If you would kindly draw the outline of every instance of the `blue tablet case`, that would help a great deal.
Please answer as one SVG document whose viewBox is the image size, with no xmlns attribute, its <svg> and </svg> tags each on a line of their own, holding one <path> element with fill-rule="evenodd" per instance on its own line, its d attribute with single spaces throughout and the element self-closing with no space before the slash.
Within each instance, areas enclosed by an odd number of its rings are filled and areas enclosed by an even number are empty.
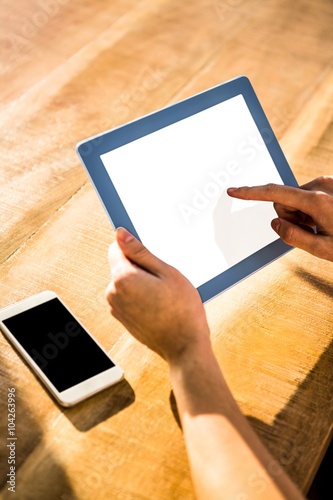
<svg viewBox="0 0 333 500">
<path fill-rule="evenodd" d="M 285 185 L 298 186 L 296 181 L 248 78 L 241 76 L 138 119 L 80 142 L 77 146 L 77 152 L 86 170 L 114 227 L 123 226 L 141 240 L 140 233 L 135 226 L 127 211 L 126 204 L 123 200 L 113 181 L 112 176 L 105 166 L 101 156 L 178 123 L 182 121 L 186 128 L 186 120 L 206 110 L 239 96 L 243 98 L 255 124 L 282 181 Z M 204 282 L 197 287 L 203 302 L 207 301 L 290 250 L 292 248 L 277 238 L 276 240 L 262 248 Z M 202 266 L 205 266 L 205 256 L 202 255 Z M 172 148 L 172 143 L 167 146 Z"/>
</svg>

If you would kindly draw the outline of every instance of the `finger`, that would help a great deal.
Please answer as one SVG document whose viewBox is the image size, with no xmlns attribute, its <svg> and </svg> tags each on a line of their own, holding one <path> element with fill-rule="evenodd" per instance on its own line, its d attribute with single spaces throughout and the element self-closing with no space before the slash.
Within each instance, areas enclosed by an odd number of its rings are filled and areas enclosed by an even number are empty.
<svg viewBox="0 0 333 500">
<path fill-rule="evenodd" d="M 241 199 L 248 200 L 268 201 L 280 204 L 285 206 L 292 207 L 305 213 L 309 213 L 309 206 L 313 205 L 312 195 L 313 193 L 294 187 L 274 184 L 266 184 L 268 185 L 249 187 L 230 188 L 226 191 L 230 196 Z"/>
<path fill-rule="evenodd" d="M 286 220 L 295 224 L 299 224 L 311 226 L 315 226 L 315 223 L 312 218 L 312 217 L 304 213 L 297 209 L 288 206 L 284 206 L 274 202 L 274 208 L 278 216 Z"/>
<path fill-rule="evenodd" d="M 118 228 L 116 234 L 117 243 L 124 256 L 133 263 L 154 275 L 158 276 L 162 274 L 168 265 L 150 252 L 143 244 L 124 228 Z"/>
<path fill-rule="evenodd" d="M 277 232 L 281 239 L 286 243 L 291 246 L 299 248 L 308 252 L 318 257 L 322 257 L 324 250 L 323 243 L 321 237 L 306 229 L 302 228 L 283 219 L 279 218 L 280 219 L 274 219 L 271 224 L 273 229 Z"/>
</svg>

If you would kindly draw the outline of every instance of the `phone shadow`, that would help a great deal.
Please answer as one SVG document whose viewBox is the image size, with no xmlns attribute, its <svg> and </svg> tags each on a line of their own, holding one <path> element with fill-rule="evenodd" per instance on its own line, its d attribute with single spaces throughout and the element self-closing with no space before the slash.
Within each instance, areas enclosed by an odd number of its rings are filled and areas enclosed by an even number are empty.
<svg viewBox="0 0 333 500">
<path fill-rule="evenodd" d="M 86 432 L 100 423 L 115 415 L 129 406 L 135 401 L 135 392 L 125 378 L 122 381 L 92 396 L 88 399 L 70 408 L 64 408 L 58 404 L 59 408 L 70 421 L 76 429 L 82 432 Z"/>
</svg>

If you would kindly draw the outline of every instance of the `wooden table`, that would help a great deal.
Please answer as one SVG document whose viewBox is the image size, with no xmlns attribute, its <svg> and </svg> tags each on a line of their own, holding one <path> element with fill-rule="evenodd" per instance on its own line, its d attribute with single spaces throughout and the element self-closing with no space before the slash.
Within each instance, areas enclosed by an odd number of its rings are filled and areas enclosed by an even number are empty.
<svg viewBox="0 0 333 500">
<path fill-rule="evenodd" d="M 53 400 L 1 334 L 1 418 L 1 481 L 3 498 L 11 498 L 6 483 L 8 470 L 6 444 L 7 387 L 17 388 L 17 459 L 16 499 L 191 499 L 193 495 L 182 435 L 174 417 L 167 368 L 162 360 L 132 339 L 109 314 L 103 293 L 109 279 L 106 248 L 115 239 L 113 230 L 75 152 L 76 142 L 243 73 L 249 76 L 300 184 L 322 174 L 333 174 L 333 5 L 331 0 L 268 1 L 252 0 L 93 0 L 2 0 L 0 9 L 1 131 L 1 248 L 0 304 L 1 308 L 45 289 L 54 289 L 124 369 L 126 380 L 72 409 L 61 409 Z M 216 354 L 239 405 L 270 450 L 304 492 L 308 490 L 332 435 L 333 341 L 333 264 L 295 250 L 208 303 L 206 307 Z"/>
</svg>

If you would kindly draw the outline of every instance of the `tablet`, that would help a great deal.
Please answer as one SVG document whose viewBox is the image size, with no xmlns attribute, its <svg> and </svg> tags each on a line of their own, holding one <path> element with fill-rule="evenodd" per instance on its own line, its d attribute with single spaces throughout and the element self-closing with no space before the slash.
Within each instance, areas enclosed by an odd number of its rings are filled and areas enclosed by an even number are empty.
<svg viewBox="0 0 333 500">
<path fill-rule="evenodd" d="M 77 152 L 93 183 L 114 227 L 123 226 L 142 241 L 151 252 L 183 273 L 198 290 L 203 302 L 210 299 L 288 251 L 291 247 L 285 244 L 271 228 L 270 223 L 276 215 L 271 203 L 233 199 L 226 194 L 227 187 L 273 183 L 297 186 L 296 181 L 250 83 L 246 77 L 241 76 L 126 124 L 83 141 L 77 145 Z"/>
</svg>

